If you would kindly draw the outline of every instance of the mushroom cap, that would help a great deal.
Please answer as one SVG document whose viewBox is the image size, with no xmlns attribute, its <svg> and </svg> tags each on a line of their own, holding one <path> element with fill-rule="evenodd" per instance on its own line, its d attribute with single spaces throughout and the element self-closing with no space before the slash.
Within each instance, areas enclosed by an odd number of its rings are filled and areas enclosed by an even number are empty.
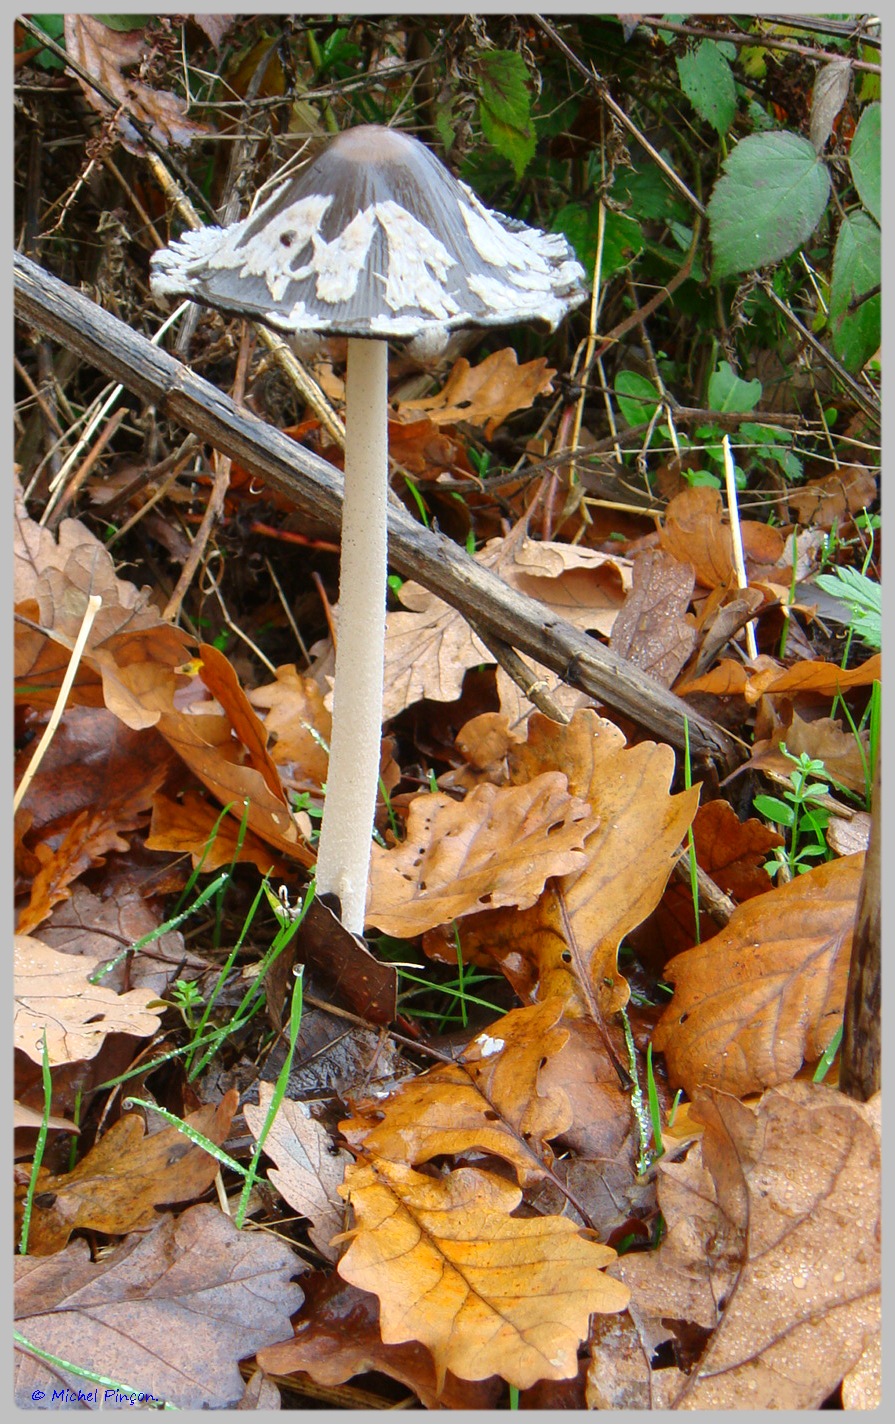
<svg viewBox="0 0 895 1424">
<path fill-rule="evenodd" d="M 434 353 L 452 330 L 535 320 L 553 328 L 566 313 L 586 299 L 585 273 L 564 236 L 534 229 L 486 208 L 467 185 L 457 180 L 423 143 L 400 131 L 372 125 L 348 129 L 337 137 L 295 177 L 282 185 L 247 218 L 224 229 L 213 226 L 190 232 L 152 257 L 151 284 L 154 294 L 182 297 L 260 321 L 286 334 L 414 339 L 416 346 Z"/>
</svg>

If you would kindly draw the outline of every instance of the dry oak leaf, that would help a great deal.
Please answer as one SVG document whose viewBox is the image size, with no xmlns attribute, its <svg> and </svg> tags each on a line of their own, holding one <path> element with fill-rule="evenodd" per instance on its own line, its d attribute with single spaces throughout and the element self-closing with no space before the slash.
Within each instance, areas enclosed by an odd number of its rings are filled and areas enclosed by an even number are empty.
<svg viewBox="0 0 895 1424">
<path fill-rule="evenodd" d="M 319 685 L 310 677 L 299 674 L 294 664 L 279 666 L 275 671 L 275 681 L 249 691 L 247 697 L 252 706 L 266 712 L 264 728 L 272 742 L 270 753 L 283 778 L 292 786 L 318 789 L 326 780 L 328 757 L 322 742 L 328 745 L 331 738 L 332 722 L 331 713 L 326 709 Z"/>
<path fill-rule="evenodd" d="M 153 49 L 141 30 L 124 32 L 110 28 L 94 16 L 69 14 L 64 17 L 66 51 L 111 94 L 119 108 L 113 109 L 88 81 L 75 74 L 86 99 L 104 118 L 114 115 L 121 142 L 132 153 L 145 154 L 146 146 L 132 120 L 136 118 L 156 142 L 164 147 L 174 144 L 185 147 L 195 139 L 211 132 L 208 126 L 188 118 L 186 102 L 173 92 L 153 88 L 134 76 L 126 76 L 123 71 L 140 65 L 150 58 Z"/>
<path fill-rule="evenodd" d="M 805 720 L 785 700 L 780 715 L 769 701 L 762 710 L 768 715 L 756 720 L 755 737 L 748 767 L 777 776 L 787 787 L 791 787 L 792 762 L 782 753 L 781 744 L 795 757 L 803 753 L 824 762 L 824 776 L 839 782 L 860 795 L 866 794 L 868 768 L 871 764 L 869 731 L 855 733 L 837 720 L 828 717 Z"/>
<path fill-rule="evenodd" d="M 17 491 L 14 545 L 14 589 L 18 614 L 15 641 L 15 677 L 22 690 L 16 699 L 32 706 L 53 707 L 91 595 L 99 595 L 104 601 L 93 622 L 68 704 L 105 705 L 135 731 L 156 724 L 157 712 L 136 702 L 118 682 L 118 667 L 144 661 L 170 673 L 190 656 L 191 640 L 183 631 L 163 621 L 150 601 L 151 591 L 116 577 L 112 557 L 95 535 L 78 520 L 62 520 L 57 537 L 31 520 Z"/>
<path fill-rule="evenodd" d="M 760 655 L 751 672 L 732 659 L 722 659 L 714 669 L 677 687 L 676 692 L 683 697 L 694 692 L 705 692 L 725 696 L 737 694 L 744 696 L 748 705 L 754 705 L 764 694 L 794 694 L 803 693 L 834 697 L 842 691 L 855 687 L 867 686 L 881 679 L 881 654 L 875 654 L 854 669 L 842 669 L 838 664 L 802 659 L 785 671 L 772 659 Z"/>
<path fill-rule="evenodd" d="M 732 541 L 730 528 L 722 522 L 722 502 L 720 492 L 704 485 L 684 490 L 669 501 L 665 514 L 665 520 L 659 534 L 660 547 L 680 562 L 692 566 L 698 583 L 704 587 L 714 588 L 735 579 Z"/>
<path fill-rule="evenodd" d="M 71 1172 L 56 1176 L 41 1168 L 32 1210 L 28 1249 L 32 1255 L 45 1256 L 63 1250 L 73 1230 L 82 1228 L 117 1236 L 150 1225 L 157 1219 L 156 1206 L 167 1203 L 189 1201 L 203 1194 L 213 1182 L 219 1168 L 216 1159 L 175 1127 L 166 1127 L 146 1137 L 142 1116 L 130 1112 L 117 1120 Z M 226 1141 L 240 1095 L 234 1087 L 215 1106 L 208 1103 L 184 1119 L 187 1125 L 219 1146 Z"/>
<path fill-rule="evenodd" d="M 459 698 L 467 670 L 482 663 L 495 663 L 494 654 L 475 636 L 462 614 L 414 581 L 405 582 L 398 593 L 405 610 L 390 612 L 387 619 L 383 719 L 388 719 L 422 698 L 451 702 Z M 522 527 L 517 526 L 507 537 L 491 540 L 476 556 L 476 560 L 502 577 L 510 586 L 539 600 L 547 609 L 585 631 L 592 630 L 608 636 L 631 579 L 630 566 L 620 558 L 560 543 L 540 543 L 526 538 Z"/>
<path fill-rule="evenodd" d="M 342 1278 L 379 1296 L 382 1340 L 389 1345 L 419 1339 L 434 1355 L 439 1392 L 448 1368 L 461 1379 L 478 1380 L 497 1374 L 521 1390 L 541 1379 L 562 1379 L 578 1374 L 577 1346 L 587 1336 L 589 1315 L 625 1309 L 630 1293 L 601 1269 L 615 1259 L 615 1251 L 586 1238 L 566 1216 L 518 1219 L 509 1214 L 520 1204 L 522 1192 L 503 1178 L 471 1168 L 460 1168 L 444 1178 L 428 1177 L 404 1165 L 379 1159 L 349 1168 L 341 1193 L 352 1202 L 357 1224 L 346 1236 L 352 1243 L 337 1267 Z"/>
<path fill-rule="evenodd" d="M 472 1151 L 489 1153 L 511 1163 L 523 1187 L 541 1178 L 554 1159 L 547 1143 L 571 1126 L 572 1116 L 568 1098 L 559 1080 L 547 1093 L 540 1088 L 541 1069 L 562 1049 L 570 1033 L 559 1021 L 564 1005 L 555 999 L 529 1007 L 513 1010 L 474 1036 L 456 1064 L 441 1064 L 398 1086 L 390 1095 L 353 1104 L 356 1116 L 339 1124 L 341 1132 L 352 1147 L 362 1147 L 365 1155 L 414 1166 L 438 1156 L 458 1156 Z"/>
<path fill-rule="evenodd" d="M 699 1086 L 715 1086 L 738 1097 L 791 1080 L 804 1062 L 817 1061 L 832 1039 L 843 1014 L 854 921 L 864 857 L 860 854 L 825 863 L 738 907 L 725 928 L 713 938 L 670 959 L 663 974 L 674 984 L 674 994 L 653 1035 L 653 1048 L 664 1053 L 670 1082 L 692 1097 Z"/>
<path fill-rule="evenodd" d="M 627 1004 L 630 988 L 616 966 L 619 942 L 656 907 L 698 804 L 698 787 L 671 796 L 668 790 L 675 767 L 672 748 L 645 741 L 630 749 L 618 728 L 585 708 L 565 727 L 537 713 L 530 718 L 528 743 L 510 748 L 511 779 L 525 782 L 548 767 L 559 766 L 568 774 L 570 792 L 586 799 L 599 822 L 585 842 L 585 866 L 548 885 L 536 904 L 528 910 L 487 912 L 463 929 L 462 942 L 490 953 L 522 999 L 562 997 L 573 1015 L 611 1014 Z"/>
<path fill-rule="evenodd" d="M 345 1208 L 337 1190 L 343 1179 L 346 1165 L 352 1161 L 350 1154 L 336 1147 L 324 1126 L 313 1117 L 305 1103 L 284 1098 L 264 1139 L 264 1152 L 278 1165 L 268 1171 L 269 1180 L 288 1204 L 311 1222 L 310 1237 L 323 1256 L 334 1262 L 340 1253 L 330 1245 L 332 1238 L 343 1229 Z M 244 1104 L 245 1122 L 257 1141 L 264 1125 L 274 1093 L 273 1084 L 261 1083 L 259 1087 L 259 1104 Z"/>
<path fill-rule="evenodd" d="M 552 378 L 556 373 L 542 356 L 519 367 L 515 348 L 509 347 L 494 352 L 473 368 L 463 356 L 458 359 L 441 391 L 433 396 L 401 402 L 397 405 L 398 415 L 421 413 L 427 415 L 435 424 L 449 424 L 463 421 L 477 427 L 484 426 L 486 439 L 491 439 L 496 429 L 513 412 L 530 407 L 537 396 L 552 391 Z"/>
<path fill-rule="evenodd" d="M 835 525 L 842 526 L 846 519 L 875 503 L 879 495 L 878 479 L 867 466 L 851 465 L 839 469 L 819 479 L 810 481 L 786 493 L 787 504 L 796 511 L 799 524 L 830 531 Z"/>
<path fill-rule="evenodd" d="M 489 906 L 529 906 L 537 899 L 548 877 L 567 874 L 584 863 L 583 842 L 598 822 L 585 801 L 569 794 L 564 774 L 551 770 L 523 785 L 499 788 L 485 782 L 459 803 L 445 793 L 429 793 L 414 797 L 409 806 L 403 843 L 388 850 L 373 844 L 366 921 L 384 933 L 408 938 Z"/>
<path fill-rule="evenodd" d="M 46 1048 L 50 1066 L 94 1057 L 109 1033 L 124 1033 L 147 1038 L 157 1030 L 163 1005 L 151 1010 L 150 1005 L 158 1002 L 155 994 L 145 988 L 134 988 L 120 995 L 102 985 L 89 983 L 89 976 L 104 960 L 61 953 L 29 935 L 15 935 L 15 998 L 14 1043 L 39 1065 L 42 1061 L 41 1035 L 46 1034 Z"/>
<path fill-rule="evenodd" d="M 101 980 L 103 986 L 119 993 L 129 988 L 139 987 L 163 996 L 175 973 L 189 977 L 199 976 L 207 967 L 206 961 L 186 949 L 183 934 L 177 929 L 158 934 L 162 916 L 160 902 L 143 897 L 138 879 L 125 872 L 120 878 L 105 880 L 102 897 L 81 884 L 76 887 L 70 899 L 56 909 L 41 931 L 41 942 L 68 955 L 88 955 L 109 961 L 145 937 L 155 935 L 150 943 L 125 958 Z"/>
<path fill-rule="evenodd" d="M 357 1375 L 374 1370 L 401 1382 L 413 1391 L 425 1409 L 495 1409 L 506 1387 L 496 1376 L 481 1382 L 460 1381 L 448 1370 L 440 1393 L 436 1393 L 435 1366 L 430 1352 L 416 1340 L 398 1344 L 383 1344 L 379 1324 L 378 1298 L 343 1281 L 337 1273 L 316 1272 L 303 1283 L 306 1299 L 291 1339 L 258 1350 L 256 1358 L 260 1368 L 276 1376 L 303 1371 L 319 1384 L 331 1388 Z"/>
<path fill-rule="evenodd" d="M 766 1092 L 754 1108 L 716 1091 L 694 1105 L 706 1129 L 684 1163 L 659 1164 L 659 1203 L 669 1231 L 656 1253 L 624 1256 L 612 1269 L 631 1286 L 634 1308 L 647 1317 L 691 1322 L 711 1332 L 700 1358 L 671 1403 L 674 1407 L 709 1411 L 727 1409 L 818 1409 L 869 1348 L 879 1331 L 880 1257 L 880 1144 L 873 1104 L 859 1104 L 828 1086 L 800 1081 Z"/>
<path fill-rule="evenodd" d="M 18 1329 L 32 1346 L 108 1378 L 127 1383 L 183 1409 L 224 1409 L 239 1405 L 245 1390 L 238 1363 L 290 1333 L 290 1316 L 302 1304 L 303 1292 L 290 1278 L 305 1268 L 288 1246 L 269 1233 L 240 1231 L 216 1206 L 195 1205 L 176 1218 L 166 1214 L 152 1230 L 131 1235 L 100 1262 L 91 1262 L 88 1244 L 80 1239 L 51 1257 L 17 1256 L 15 1297 Z M 17 1344 L 15 1388 L 18 1406 L 32 1408 L 32 1389 L 47 1390 L 48 1376 L 62 1388 L 85 1389 L 84 1378 L 32 1357 Z"/>
<path fill-rule="evenodd" d="M 180 698 L 173 675 L 145 662 L 118 669 L 120 684 L 137 705 L 150 710 L 159 732 L 220 803 L 228 806 L 238 822 L 246 812 L 249 827 L 268 844 L 308 866 L 314 862 L 314 853 L 300 838 L 299 829 L 282 790 L 270 787 L 271 767 L 265 763 L 263 770 L 244 762 L 248 751 L 235 737 L 230 717 L 221 714 L 216 703 L 184 710 L 178 705 Z"/>
<path fill-rule="evenodd" d="M 262 875 L 271 875 L 284 878 L 291 873 L 287 861 L 259 836 L 247 829 L 242 836 L 242 828 L 233 817 L 221 819 L 220 808 L 193 791 L 185 791 L 180 801 L 159 793 L 154 797 L 149 834 L 144 838 L 147 850 L 163 850 L 190 854 L 194 868 L 201 863 L 203 872 L 208 873 L 235 862 L 254 864 Z"/>
<path fill-rule="evenodd" d="M 686 614 L 696 581 L 691 567 L 660 549 L 651 549 L 640 553 L 633 563 L 633 584 L 613 625 L 609 647 L 620 656 L 637 665 L 666 687 L 670 687 L 693 650 L 697 635 L 693 619 Z"/>
<path fill-rule="evenodd" d="M 129 816 L 117 807 L 109 823 L 109 808 L 101 804 L 78 814 L 56 845 L 39 842 L 33 849 L 41 867 L 33 877 L 30 897 L 17 916 L 17 930 L 25 935 L 37 928 L 50 914 L 54 906 L 70 896 L 72 883 L 89 869 L 105 864 L 105 856 L 109 851 L 127 852 L 130 843 L 120 835 L 119 831 L 134 829 L 144 819 L 140 814 Z"/>
</svg>

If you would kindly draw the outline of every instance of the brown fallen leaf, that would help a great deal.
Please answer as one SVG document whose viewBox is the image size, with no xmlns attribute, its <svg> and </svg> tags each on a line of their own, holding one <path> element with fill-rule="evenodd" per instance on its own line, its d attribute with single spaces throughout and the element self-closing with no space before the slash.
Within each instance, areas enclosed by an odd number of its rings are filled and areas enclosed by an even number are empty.
<svg viewBox="0 0 895 1424">
<path fill-rule="evenodd" d="M 134 730 L 155 725 L 157 713 L 128 697 L 116 680 L 117 669 L 136 661 L 151 663 L 170 674 L 190 657 L 191 641 L 183 631 L 162 620 L 151 601 L 151 591 L 117 578 L 110 552 L 79 520 L 62 520 L 56 536 L 32 521 L 17 491 L 13 557 L 16 610 L 29 622 L 16 621 L 15 676 L 22 689 L 16 699 L 34 707 L 53 707 L 91 595 L 99 595 L 104 601 L 93 623 L 69 700 L 69 705 L 106 706 Z"/>
<path fill-rule="evenodd" d="M 75 75 L 89 104 L 106 118 L 113 116 L 123 145 L 132 153 L 145 154 L 146 146 L 132 120 L 132 116 L 140 121 L 158 143 L 165 147 L 174 144 L 185 148 L 195 139 L 213 132 L 207 125 L 188 118 L 186 102 L 173 92 L 153 88 L 135 76 L 123 72 L 142 65 L 152 51 L 142 30 L 124 32 L 107 26 L 94 16 L 73 13 L 64 17 L 66 51 L 98 80 L 121 108 L 113 109 L 89 82 Z"/>
<path fill-rule="evenodd" d="M 104 707 L 91 708 L 68 706 L 21 804 L 31 812 L 30 839 L 34 840 L 38 831 L 50 836 L 54 827 L 83 810 L 94 810 L 101 805 L 110 824 L 120 812 L 130 821 L 135 815 L 148 811 L 155 791 L 178 764 L 168 744 L 153 730 L 134 732 Z M 16 759 L 15 773 L 17 783 L 30 761 L 35 743 L 31 743 Z"/>
<path fill-rule="evenodd" d="M 671 500 L 666 509 L 664 523 L 659 533 L 660 548 L 680 562 L 692 566 L 698 583 L 704 587 L 711 588 L 736 582 L 730 528 L 722 522 L 722 499 L 719 491 L 705 486 L 698 486 L 681 491 Z"/>
<path fill-rule="evenodd" d="M 166 1127 L 146 1137 L 142 1116 L 131 1112 L 118 1119 L 69 1174 L 53 1175 L 45 1169 L 39 1170 L 28 1239 L 29 1254 L 42 1257 L 63 1250 L 73 1230 L 86 1229 L 119 1236 L 155 1222 L 157 1205 L 192 1200 L 207 1190 L 218 1172 L 217 1160 L 175 1127 Z M 217 1106 L 206 1104 L 185 1119 L 188 1127 L 220 1146 L 226 1140 L 238 1102 L 238 1090 L 230 1089 Z"/>
<path fill-rule="evenodd" d="M 267 749 L 267 732 L 252 707 L 229 660 L 213 645 L 205 643 L 199 645 L 198 656 L 200 661 L 199 672 L 202 681 L 227 717 L 233 732 L 245 749 L 249 763 L 263 778 L 268 788 L 275 797 L 282 797 L 282 788 L 277 768 Z"/>
<path fill-rule="evenodd" d="M 295 1324 L 295 1337 L 256 1351 L 260 1368 L 277 1375 L 305 1372 L 319 1384 L 331 1388 L 373 1369 L 403 1383 L 413 1391 L 426 1409 L 458 1410 L 495 1409 L 505 1387 L 497 1376 L 481 1382 L 462 1381 L 447 1370 L 441 1390 L 436 1392 L 435 1366 L 430 1352 L 416 1340 L 397 1344 L 383 1344 L 379 1326 L 379 1303 L 375 1295 L 344 1282 L 338 1274 L 317 1272 L 304 1283 L 306 1302 Z"/>
<path fill-rule="evenodd" d="M 86 956 L 101 963 L 110 961 L 147 935 L 156 934 L 151 943 L 127 956 L 99 982 L 119 994 L 130 988 L 141 987 L 159 997 L 165 993 L 175 973 L 185 976 L 198 975 L 206 969 L 206 962 L 186 949 L 182 933 L 176 929 L 157 934 L 163 916 L 160 907 L 144 898 L 138 886 L 124 878 L 107 882 L 110 893 L 101 897 L 79 883 L 69 900 L 58 906 L 41 930 L 41 942 L 69 956 Z"/>
<path fill-rule="evenodd" d="M 41 1040 L 44 1033 L 50 1066 L 93 1057 L 109 1033 L 124 1033 L 145 1038 L 156 1032 L 163 1005 L 151 1010 L 149 1006 L 157 1001 L 155 994 L 144 988 L 134 988 L 121 995 L 102 985 L 88 983 L 88 976 L 104 962 L 99 959 L 61 953 L 29 935 L 15 936 L 15 1007 L 14 1044 L 38 1064 L 42 1062 Z"/>
<path fill-rule="evenodd" d="M 862 465 L 849 465 L 817 479 L 807 481 L 803 486 L 787 489 L 786 498 L 789 506 L 794 509 L 801 525 L 830 530 L 836 525 L 842 526 L 847 518 L 874 504 L 878 497 L 878 481 L 870 469 Z"/>
<path fill-rule="evenodd" d="M 486 439 L 490 440 L 498 426 L 513 412 L 530 407 L 537 396 L 552 391 L 552 378 L 556 373 L 542 356 L 519 367 L 515 348 L 509 347 L 494 352 L 474 367 L 462 356 L 456 361 L 444 386 L 436 395 L 399 403 L 397 409 L 402 418 L 408 413 L 422 413 L 438 424 L 451 424 L 462 421 L 477 427 L 484 426 Z"/>
<path fill-rule="evenodd" d="M 336 1147 L 329 1133 L 311 1114 L 304 1102 L 283 1098 L 264 1141 L 264 1152 L 278 1165 L 268 1170 L 268 1179 L 288 1204 L 310 1221 L 309 1235 L 323 1256 L 334 1262 L 340 1251 L 330 1245 L 331 1239 L 344 1228 L 345 1206 L 338 1193 L 346 1165 L 353 1160 L 347 1152 Z M 274 1088 L 271 1083 L 260 1083 L 259 1088 L 259 1104 L 244 1104 L 245 1121 L 255 1139 L 259 1138 L 273 1098 Z"/>
<path fill-rule="evenodd" d="M 669 1231 L 656 1253 L 625 1255 L 611 1270 L 631 1286 L 633 1307 L 648 1318 L 691 1323 L 710 1333 L 699 1358 L 668 1404 L 677 1409 L 819 1409 L 879 1333 L 880 1253 L 880 1145 L 872 1105 L 859 1104 L 826 1085 L 796 1082 L 768 1091 L 753 1109 L 722 1093 L 713 1092 L 694 1105 L 705 1124 L 704 1135 L 684 1163 L 659 1164 L 659 1201 Z"/>
<path fill-rule="evenodd" d="M 511 778 L 523 783 L 552 765 L 565 769 L 572 793 L 586 798 L 600 822 L 585 841 L 585 867 L 550 884 L 529 910 L 488 912 L 461 930 L 461 943 L 480 947 L 496 960 L 521 999 L 563 997 L 573 1015 L 612 1014 L 627 1003 L 630 988 L 617 966 L 617 951 L 622 938 L 643 920 L 657 904 L 696 808 L 698 787 L 670 796 L 667 790 L 675 767 L 672 749 L 646 741 L 629 749 L 619 728 L 584 709 L 565 727 L 535 713 L 530 719 L 528 741 L 509 750 Z"/>
<path fill-rule="evenodd" d="M 748 766 L 753 769 L 782 775 L 788 782 L 793 766 L 780 749 L 781 742 L 794 757 L 804 753 L 823 762 L 826 775 L 861 795 L 866 794 L 870 759 L 869 732 L 856 734 L 841 722 L 832 718 L 803 719 L 786 700 L 779 714 L 769 700 L 764 706 L 768 716 L 756 719 L 755 738 Z"/>
<path fill-rule="evenodd" d="M 642 668 L 666 687 L 671 686 L 693 649 L 697 636 L 693 620 L 687 613 L 695 582 L 691 566 L 658 549 L 642 552 L 633 562 L 633 584 L 613 625 L 610 646 L 612 650 Z"/>
<path fill-rule="evenodd" d="M 150 1231 L 133 1234 L 100 1261 L 92 1263 L 88 1243 L 79 1239 L 50 1257 L 16 1257 L 15 1304 L 18 1330 L 33 1347 L 183 1409 L 226 1409 L 239 1404 L 245 1390 L 238 1363 L 290 1333 L 290 1316 L 302 1304 L 303 1292 L 289 1279 L 305 1268 L 289 1247 L 268 1233 L 239 1231 L 215 1206 L 197 1204 L 176 1218 L 166 1214 Z M 21 1343 L 16 1343 L 15 1398 L 20 1408 L 34 1408 L 32 1390 L 54 1388 L 77 1390 L 93 1387 L 83 1377 L 30 1355 Z M 99 1402 L 114 1406 L 99 1385 Z"/>
<path fill-rule="evenodd" d="M 340 1123 L 340 1130 L 352 1148 L 362 1148 L 365 1155 L 414 1166 L 438 1156 L 460 1156 L 471 1151 L 489 1153 L 510 1163 L 523 1187 L 541 1178 L 554 1160 L 547 1142 L 570 1126 L 572 1119 L 568 1098 L 556 1076 L 549 1093 L 540 1088 L 542 1069 L 562 1047 L 570 1033 L 559 1021 L 564 1005 L 555 999 L 529 1007 L 513 1010 L 475 1035 L 456 1064 L 441 1064 L 399 1085 L 386 1099 L 380 1096 L 353 1104 L 356 1116 Z"/>
<path fill-rule="evenodd" d="M 484 782 L 459 803 L 443 792 L 418 795 L 410 802 L 403 843 L 389 850 L 373 845 L 366 922 L 387 934 L 409 938 L 491 905 L 531 906 L 549 876 L 566 874 L 583 864 L 583 841 L 597 822 L 585 801 L 569 794 L 563 773 L 551 770 L 520 786 L 499 788 Z"/>
<path fill-rule="evenodd" d="M 33 877 L 29 902 L 19 910 L 16 923 L 19 933 L 27 934 L 37 928 L 49 915 L 54 906 L 70 896 L 70 886 L 88 870 L 103 865 L 108 852 L 126 852 L 130 844 L 119 832 L 134 829 L 144 818 L 139 814 L 128 814 L 119 807 L 109 820 L 107 807 L 102 804 L 77 814 L 56 844 L 38 843 L 33 849 L 41 867 Z"/>
<path fill-rule="evenodd" d="M 330 744 L 332 720 L 319 686 L 312 678 L 300 675 L 293 663 L 276 668 L 275 681 L 248 691 L 247 696 L 252 706 L 265 711 L 264 728 L 271 741 L 270 754 L 282 776 L 291 786 L 320 788 L 326 780 L 328 757 L 322 742 Z"/>
<path fill-rule="evenodd" d="M 855 855 L 823 864 L 738 907 L 726 928 L 712 939 L 671 959 L 663 972 L 674 985 L 674 994 L 653 1035 L 654 1049 L 663 1052 L 672 1086 L 682 1085 L 691 1098 L 700 1086 L 713 1086 L 738 1096 L 791 1080 L 804 1062 L 816 1062 L 831 1041 L 843 1013 L 853 925 L 864 857 Z"/>
<path fill-rule="evenodd" d="M 144 841 L 147 850 L 161 850 L 190 854 L 194 868 L 201 862 L 204 873 L 210 873 L 233 862 L 255 864 L 261 874 L 285 877 L 289 873 L 288 862 L 261 837 L 247 829 L 241 837 L 241 827 L 232 816 L 221 819 L 220 808 L 193 791 L 186 791 L 179 801 L 159 793 L 154 797 L 150 830 Z"/>
<path fill-rule="evenodd" d="M 783 837 L 754 816 L 741 823 L 729 802 L 717 798 L 699 807 L 692 825 L 694 842 L 698 864 L 708 873 L 719 888 L 739 903 L 769 890 L 769 878 L 762 866 L 773 848 L 783 844 Z"/>
<path fill-rule="evenodd" d="M 406 707 L 425 697 L 438 701 L 453 701 L 460 697 L 465 672 L 471 667 L 496 661 L 492 652 L 473 634 L 463 615 L 414 581 L 405 582 L 398 593 L 404 610 L 390 612 L 387 619 L 384 719 L 395 716 Z M 525 537 L 524 527 L 516 527 L 507 538 L 491 540 L 476 556 L 478 562 L 498 573 L 509 585 L 543 602 L 550 609 L 583 630 L 609 635 L 631 577 L 627 561 L 565 544 L 536 542 Z"/>
<path fill-rule="evenodd" d="M 300 837 L 299 828 L 281 787 L 277 790 L 270 788 L 270 767 L 262 771 L 246 763 L 247 751 L 234 735 L 230 718 L 217 710 L 182 710 L 175 702 L 175 678 L 147 661 L 115 668 L 116 683 L 134 703 L 153 715 L 155 727 L 221 804 L 227 806 L 238 823 L 246 813 L 249 827 L 272 847 L 309 866 L 315 858 L 311 848 Z"/>
<path fill-rule="evenodd" d="M 842 669 L 838 664 L 802 659 L 788 669 L 782 669 L 770 659 L 761 657 L 756 664 L 757 671 L 751 674 L 746 668 L 730 659 L 722 659 L 716 668 L 679 686 L 676 690 L 682 697 L 694 692 L 706 692 L 729 696 L 733 694 L 743 695 L 751 706 L 764 694 L 816 694 L 832 697 L 850 688 L 869 685 L 881 679 L 881 655 L 875 654 L 854 669 Z"/>
<path fill-rule="evenodd" d="M 578 1342 L 586 1338 L 590 1313 L 622 1310 L 629 1292 L 600 1269 L 615 1259 L 614 1251 L 587 1238 L 564 1216 L 517 1219 L 510 1214 L 521 1200 L 521 1191 L 497 1175 L 462 1167 L 443 1179 L 426 1176 L 404 1165 L 377 1159 L 349 1168 L 341 1192 L 351 1202 L 358 1225 L 345 1236 L 352 1243 L 337 1267 L 342 1278 L 379 1296 L 382 1340 L 389 1345 L 417 1339 L 429 1348 L 435 1361 L 438 1393 L 442 1389 L 448 1368 L 461 1379 L 485 1379 L 496 1373 L 521 1390 L 541 1379 L 561 1379 L 576 1375 Z"/>
</svg>

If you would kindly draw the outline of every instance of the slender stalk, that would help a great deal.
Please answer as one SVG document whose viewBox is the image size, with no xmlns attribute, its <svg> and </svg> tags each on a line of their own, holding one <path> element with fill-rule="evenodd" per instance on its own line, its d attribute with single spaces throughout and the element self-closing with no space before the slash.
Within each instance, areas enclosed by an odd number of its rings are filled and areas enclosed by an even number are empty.
<svg viewBox="0 0 895 1424">
<path fill-rule="evenodd" d="M 379 777 L 387 566 L 387 342 L 350 338 L 347 363 L 345 473 L 333 720 L 326 794 L 317 865 L 317 893 L 333 893 L 339 898 L 342 924 L 353 933 L 363 933 L 373 823 Z"/>
</svg>

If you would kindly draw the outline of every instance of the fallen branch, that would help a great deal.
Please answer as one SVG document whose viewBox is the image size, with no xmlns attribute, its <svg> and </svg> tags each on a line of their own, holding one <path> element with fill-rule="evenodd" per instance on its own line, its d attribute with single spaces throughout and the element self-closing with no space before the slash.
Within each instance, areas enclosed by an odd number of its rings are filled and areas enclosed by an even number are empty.
<svg viewBox="0 0 895 1424">
<path fill-rule="evenodd" d="M 15 254 L 15 299 L 20 318 L 64 345 L 140 397 L 287 496 L 300 511 L 336 530 L 340 527 L 342 475 L 332 465 L 257 418 L 237 408 L 227 396 L 139 334 L 27 258 Z M 424 528 L 402 509 L 389 509 L 389 553 L 392 566 L 436 593 L 480 628 L 547 667 L 566 682 L 647 729 L 654 736 L 683 751 L 688 723 L 691 750 L 700 763 L 713 763 L 722 777 L 742 762 L 746 751 L 740 742 L 646 674 L 553 613 L 541 603 L 514 590 L 445 537 Z"/>
</svg>

